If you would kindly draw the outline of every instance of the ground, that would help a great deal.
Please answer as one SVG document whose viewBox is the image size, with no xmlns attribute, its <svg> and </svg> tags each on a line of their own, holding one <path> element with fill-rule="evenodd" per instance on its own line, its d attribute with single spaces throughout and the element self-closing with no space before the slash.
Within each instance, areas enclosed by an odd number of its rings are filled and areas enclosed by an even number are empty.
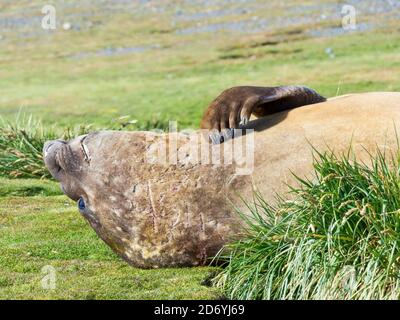
<svg viewBox="0 0 400 320">
<path fill-rule="evenodd" d="M 212 268 L 197 268 L 142 270 L 131 267 L 119 258 L 99 239 L 95 233 L 77 213 L 75 204 L 60 193 L 57 183 L 51 182 L 40 182 L 33 180 L 20 180 L 16 183 L 1 178 L 0 183 L 0 192 L 4 196 L 0 198 L 0 247 L 2 248 L 0 258 L 1 271 L 0 276 L 0 298 L 5 299 L 21 298 L 26 299 L 154 299 L 181 299 L 218 298 L 220 293 L 206 285 L 207 276 L 212 272 Z M 46 269 L 42 271 L 44 266 L 50 266 L 56 269 L 56 290 L 42 289 L 42 281 Z"/>
<path fill-rule="evenodd" d="M 306 84 L 328 97 L 352 92 L 400 90 L 400 44 L 399 1 L 346 1 L 356 8 L 358 29 L 352 31 L 341 28 L 341 5 L 334 1 L 281 1 L 140 1 L 136 2 L 116 1 L 53 1 L 57 14 L 57 30 L 41 29 L 41 9 L 45 1 L 4 2 L 0 4 L 0 115 L 7 121 L 14 121 L 18 113 L 32 115 L 49 127 L 71 127 L 83 124 L 101 128 L 123 123 L 127 129 L 146 127 L 170 120 L 177 120 L 180 128 L 197 128 L 203 111 L 207 104 L 225 88 L 245 84 L 261 85 Z M 39 180 L 13 180 L 2 178 L 0 184 L 0 298 L 85 298 L 184 299 L 219 298 L 221 293 L 202 284 L 213 268 L 139 270 L 129 266 L 118 258 L 102 243 L 76 210 L 75 205 L 62 195 L 54 182 Z M 42 268 L 49 264 L 56 269 L 57 287 L 54 291 L 41 288 Z M 138 120 L 134 126 L 127 123 Z"/>
</svg>

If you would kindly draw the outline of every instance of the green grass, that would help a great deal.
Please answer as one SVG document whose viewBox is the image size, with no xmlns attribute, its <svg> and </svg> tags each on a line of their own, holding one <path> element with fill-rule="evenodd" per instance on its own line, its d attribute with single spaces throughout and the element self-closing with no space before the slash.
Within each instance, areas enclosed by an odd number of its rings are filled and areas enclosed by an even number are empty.
<svg viewBox="0 0 400 320">
<path fill-rule="evenodd" d="M 307 84 L 327 96 L 352 92 L 380 90 L 400 90 L 400 62 L 398 58 L 399 42 L 398 21 L 391 23 L 377 14 L 377 28 L 367 33 L 349 33 L 339 37 L 315 38 L 307 35 L 307 31 L 322 26 L 310 24 L 293 28 L 275 28 L 268 32 L 252 35 L 238 33 L 230 36 L 222 33 L 198 34 L 190 36 L 179 35 L 169 26 L 171 17 L 166 14 L 150 18 L 146 16 L 113 15 L 101 18 L 102 24 L 97 28 L 75 32 L 55 31 L 52 39 L 40 38 L 26 39 L 21 51 L 17 34 L 15 39 L 10 36 L 0 49 L 0 65 L 2 66 L 0 112 L 7 120 L 12 120 L 20 109 L 43 120 L 44 124 L 57 123 L 61 126 L 99 124 L 109 127 L 121 116 L 130 115 L 133 119 L 148 120 L 155 115 L 178 121 L 181 126 L 197 127 L 204 108 L 218 93 L 230 86 L 247 84 L 264 85 L 293 84 Z M 75 59 L 70 57 L 81 52 L 93 52 L 110 46 L 131 47 L 157 43 L 162 49 L 147 51 L 141 54 Z M 275 13 L 274 8 L 269 8 L 257 14 L 267 18 Z M 332 59 L 324 52 L 328 47 L 334 50 L 336 58 Z M 246 18 L 233 16 L 219 19 L 233 21 Z M 266 41 L 275 41 L 276 44 L 265 45 Z M 296 1 L 288 1 L 287 6 L 292 6 Z M 168 30 L 159 33 L 153 30 Z"/>
<path fill-rule="evenodd" d="M 9 187 L 12 193 L 4 193 L 5 181 L 0 179 L 0 245 L 1 249 L 0 260 L 1 271 L 0 276 L 0 299 L 214 299 L 219 297 L 219 291 L 201 284 L 215 270 L 211 268 L 141 270 L 128 265 L 117 257 L 98 237 L 79 214 L 74 203 L 63 196 L 54 196 L 53 183 L 28 180 L 20 181 L 23 186 L 32 188 L 42 186 L 44 190 L 40 196 L 27 197 L 9 196 L 17 191 L 13 186 Z M 55 290 L 42 288 L 41 281 L 45 275 L 41 269 L 46 266 L 53 266 L 56 271 L 56 286 Z"/>
<path fill-rule="evenodd" d="M 43 146 L 46 141 L 57 139 L 62 139 L 67 141 L 77 136 L 85 134 L 92 131 L 104 129 L 119 130 L 143 130 L 160 129 L 164 130 L 169 127 L 167 120 L 155 117 L 150 120 L 141 121 L 133 120 L 128 116 L 120 117 L 117 122 L 107 128 L 102 128 L 101 126 L 85 125 L 61 128 L 54 126 L 45 126 L 39 121 L 32 118 L 32 116 L 26 117 L 23 115 L 18 114 L 16 120 L 12 122 L 0 118 L 0 177 L 17 178 L 44 178 L 51 179 L 51 175 L 45 167 L 43 161 L 42 152 Z"/>
<path fill-rule="evenodd" d="M 59 184 L 51 180 L 25 179 L 8 179 L 0 177 L 0 197 L 17 196 L 21 197 L 42 196 L 49 196 L 62 195 L 62 193 Z"/>
<path fill-rule="evenodd" d="M 319 154 L 314 166 L 317 181 L 299 179 L 300 187 L 291 189 L 295 200 L 286 201 L 281 199 L 275 207 L 271 207 L 258 195 L 256 205 L 250 205 L 252 212 L 249 219 L 244 217 L 248 223 L 249 235 L 244 239 L 230 245 L 231 254 L 219 257 L 228 264 L 214 280 L 216 286 L 221 288 L 229 298 L 240 299 L 400 299 L 400 154 L 395 157 L 379 153 L 371 158 L 371 164 L 359 163 L 348 155 L 337 157 L 331 154 Z"/>
<path fill-rule="evenodd" d="M 51 176 L 44 166 L 42 155 L 42 149 L 45 142 L 49 140 L 60 139 L 70 140 L 73 137 L 89 132 L 89 128 L 82 126 L 76 129 L 67 128 L 61 131 L 53 128 L 44 128 L 40 122 L 31 118 L 19 120 L 19 116 L 14 123 L 5 121 L 0 118 L 0 144 L 0 176 L 12 178 L 51 178 Z"/>
</svg>

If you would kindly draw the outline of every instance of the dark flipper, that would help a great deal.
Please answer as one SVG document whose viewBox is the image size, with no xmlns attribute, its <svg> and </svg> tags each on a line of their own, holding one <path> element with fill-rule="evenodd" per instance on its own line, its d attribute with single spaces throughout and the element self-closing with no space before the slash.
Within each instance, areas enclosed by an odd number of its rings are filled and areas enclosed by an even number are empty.
<svg viewBox="0 0 400 320">
<path fill-rule="evenodd" d="M 257 87 L 247 86 L 240 86 L 231 88 L 221 93 L 208 107 L 203 116 L 201 123 L 201 128 L 213 130 L 212 141 L 217 143 L 231 137 L 232 133 L 231 129 L 238 128 L 248 122 L 252 114 L 258 117 L 260 117 L 303 106 L 326 101 L 324 97 L 320 95 L 314 90 L 304 86 Z"/>
</svg>

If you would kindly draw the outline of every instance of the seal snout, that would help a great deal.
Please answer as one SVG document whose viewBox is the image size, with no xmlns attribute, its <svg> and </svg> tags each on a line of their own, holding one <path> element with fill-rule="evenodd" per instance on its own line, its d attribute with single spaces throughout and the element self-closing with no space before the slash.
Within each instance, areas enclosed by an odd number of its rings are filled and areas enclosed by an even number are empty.
<svg viewBox="0 0 400 320">
<path fill-rule="evenodd" d="M 57 154 L 60 149 L 65 145 L 68 143 L 62 140 L 54 140 L 52 141 L 48 141 L 44 144 L 43 151 L 43 156 L 44 162 L 47 168 L 53 177 L 57 180 L 59 180 L 61 168 L 57 161 Z"/>
</svg>

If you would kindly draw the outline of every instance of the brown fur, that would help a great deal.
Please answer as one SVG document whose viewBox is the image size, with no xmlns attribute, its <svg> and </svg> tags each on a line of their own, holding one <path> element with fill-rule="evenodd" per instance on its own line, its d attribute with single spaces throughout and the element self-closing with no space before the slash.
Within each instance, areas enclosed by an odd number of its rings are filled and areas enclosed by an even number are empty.
<svg viewBox="0 0 400 320">
<path fill-rule="evenodd" d="M 325 101 L 326 99 L 311 89 L 303 86 L 256 87 L 252 86 L 241 86 L 228 89 L 224 91 L 209 105 L 204 114 L 201 123 L 201 129 L 213 129 L 222 130 L 228 128 L 239 128 L 239 124 L 248 121 L 251 115 L 261 117 L 306 105 L 312 104 Z"/>
<path fill-rule="evenodd" d="M 87 210 L 81 212 L 102 239 L 131 264 L 144 268 L 172 266 L 184 266 L 204 264 L 207 258 L 215 255 L 222 246 L 242 231 L 240 221 L 232 208 L 232 203 L 246 210 L 236 193 L 251 201 L 253 189 L 257 188 L 268 201 L 274 201 L 274 192 L 286 193 L 286 183 L 293 184 L 294 180 L 290 171 L 300 176 L 312 176 L 312 153 L 310 143 L 320 151 L 327 150 L 328 146 L 338 153 L 347 151 L 351 143 L 358 158 L 365 161 L 368 151 L 374 153 L 376 146 L 393 150 L 398 148 L 394 127 L 400 125 L 400 93 L 367 93 L 343 96 L 293 110 L 288 110 L 253 121 L 246 125 L 256 130 L 249 134 L 254 138 L 255 148 L 254 172 L 247 176 L 234 176 L 236 163 L 220 166 L 196 164 L 189 161 L 193 153 L 189 136 L 180 133 L 176 138 L 179 156 L 176 164 L 150 163 L 145 157 L 151 148 L 157 148 L 166 136 L 147 132 L 122 132 L 104 131 L 77 138 L 69 142 L 53 141 L 45 145 L 45 162 L 53 176 L 60 181 L 66 194 L 73 199 L 85 198 Z M 217 120 L 208 109 L 202 127 L 208 127 Z M 242 101 L 253 94 L 248 91 L 235 100 Z M 249 136 L 237 137 L 238 141 L 245 139 Z M 172 136 L 168 135 L 168 143 L 172 143 Z M 209 145 L 212 150 L 220 145 Z M 227 97 L 233 102 L 235 95 Z"/>
</svg>

